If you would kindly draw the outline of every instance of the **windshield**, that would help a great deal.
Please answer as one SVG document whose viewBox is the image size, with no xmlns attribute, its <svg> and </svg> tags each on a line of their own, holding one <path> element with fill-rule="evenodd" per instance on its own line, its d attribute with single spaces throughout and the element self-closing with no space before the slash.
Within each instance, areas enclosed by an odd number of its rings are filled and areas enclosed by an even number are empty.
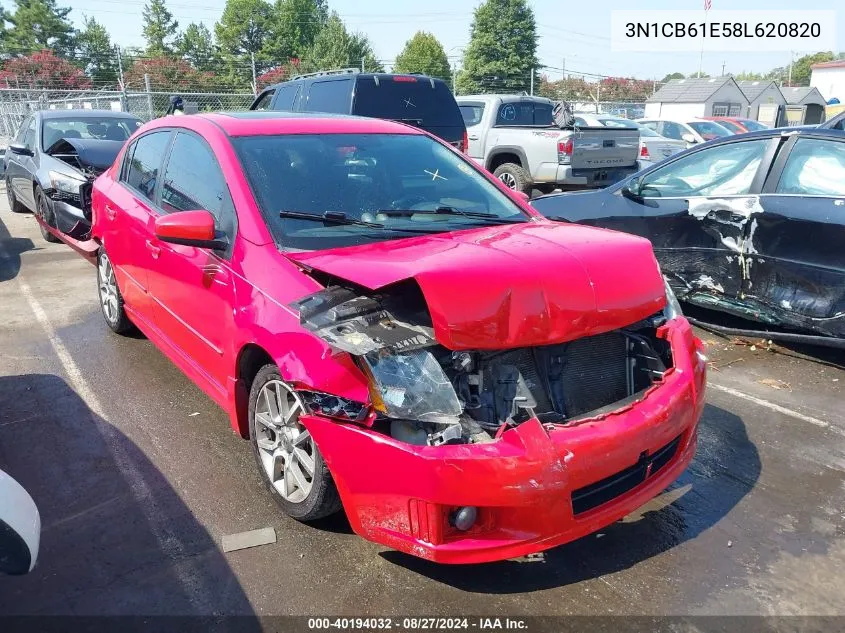
<svg viewBox="0 0 845 633">
<path fill-rule="evenodd" d="M 105 117 L 83 117 L 52 118 L 43 120 L 42 145 L 45 151 L 62 138 L 92 139 L 124 141 L 141 125 L 141 121 L 136 119 L 104 116 Z"/>
<path fill-rule="evenodd" d="M 770 127 L 762 123 L 752 120 L 743 120 L 743 124 L 745 128 L 749 131 L 759 131 L 771 129 Z"/>
<path fill-rule="evenodd" d="M 455 100 L 448 88 L 442 81 L 431 81 L 426 77 L 404 76 L 378 76 L 378 82 L 375 77 L 361 77 L 356 84 L 353 108 L 353 114 L 364 116 L 407 122 L 427 129 L 449 127 L 460 128 L 462 133 L 464 122 Z"/>
<path fill-rule="evenodd" d="M 234 138 L 233 143 L 261 210 L 277 244 L 287 248 L 313 250 L 401 238 L 420 232 L 443 232 L 499 223 L 529 220 L 519 207 L 466 160 L 443 145 L 423 135 L 374 134 L 323 134 L 315 135 L 254 136 Z M 333 213 L 364 224 L 351 224 L 289 216 L 297 213 L 317 217 Z M 469 216 L 461 213 L 485 215 Z"/>
<path fill-rule="evenodd" d="M 636 122 L 624 119 L 616 118 L 599 118 L 598 120 L 603 126 L 608 127 L 621 128 L 636 129 L 640 127 Z"/>
<path fill-rule="evenodd" d="M 639 126 L 641 136 L 646 137 L 660 137 L 660 135 L 656 132 L 650 128 L 643 126 Z"/>
<path fill-rule="evenodd" d="M 724 127 L 712 121 L 692 121 L 687 124 L 700 135 L 706 141 L 722 137 L 728 137 L 732 136 L 732 133 Z"/>
</svg>

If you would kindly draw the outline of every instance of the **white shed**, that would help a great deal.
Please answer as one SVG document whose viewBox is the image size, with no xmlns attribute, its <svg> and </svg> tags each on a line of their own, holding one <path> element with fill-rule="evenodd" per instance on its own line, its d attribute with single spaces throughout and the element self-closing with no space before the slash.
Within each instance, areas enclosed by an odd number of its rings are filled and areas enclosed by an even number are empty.
<svg viewBox="0 0 845 633">
<path fill-rule="evenodd" d="M 714 116 L 744 116 L 750 102 L 732 77 L 719 77 L 717 78 L 695 78 L 670 80 L 646 101 L 645 118 L 690 118 Z"/>
<path fill-rule="evenodd" d="M 816 88 L 826 100 L 837 98 L 841 103 L 845 103 L 845 60 L 838 60 L 811 65 L 811 72 L 810 86 Z"/>
<path fill-rule="evenodd" d="M 777 84 L 773 81 L 769 80 L 765 80 L 759 81 L 756 80 L 752 81 L 739 81 L 738 84 L 740 88 L 746 96 L 749 102 L 747 115 L 749 119 L 761 120 L 760 113 L 760 106 L 786 106 L 786 100 Z M 772 125 L 776 125 L 776 121 L 772 121 L 770 115 L 762 122 Z M 779 108 L 764 107 L 764 111 L 769 112 L 773 110 L 777 112 Z"/>
<path fill-rule="evenodd" d="M 826 101 L 817 88 L 813 87 L 782 87 L 781 90 L 787 103 L 786 110 L 787 121 L 790 125 L 817 124 L 825 121 L 825 109 Z"/>
</svg>

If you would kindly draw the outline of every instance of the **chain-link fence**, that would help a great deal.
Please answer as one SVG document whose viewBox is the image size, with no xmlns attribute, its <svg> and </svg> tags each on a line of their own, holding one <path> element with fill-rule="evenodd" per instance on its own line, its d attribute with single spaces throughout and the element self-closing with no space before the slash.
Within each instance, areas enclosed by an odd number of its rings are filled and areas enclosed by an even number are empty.
<svg viewBox="0 0 845 633">
<path fill-rule="evenodd" d="M 168 107 L 171 92 L 142 92 L 105 90 L 93 91 L 60 91 L 50 90 L 0 89 L 0 136 L 12 137 L 16 134 L 23 119 L 31 112 L 41 110 L 88 109 L 99 109 L 128 112 L 145 121 L 164 115 Z M 184 100 L 186 113 L 228 110 L 246 110 L 254 99 L 253 93 L 193 93 L 177 92 Z"/>
</svg>

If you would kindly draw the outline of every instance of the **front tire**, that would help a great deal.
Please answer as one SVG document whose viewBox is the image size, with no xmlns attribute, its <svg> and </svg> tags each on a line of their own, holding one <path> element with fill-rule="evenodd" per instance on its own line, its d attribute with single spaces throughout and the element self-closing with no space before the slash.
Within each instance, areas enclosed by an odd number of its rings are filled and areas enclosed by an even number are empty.
<svg viewBox="0 0 845 633">
<path fill-rule="evenodd" d="M 258 372 L 251 387 L 248 412 L 251 445 L 261 477 L 273 497 L 287 515 L 300 521 L 311 521 L 331 515 L 340 510 L 341 504 L 335 484 L 319 450 L 307 430 L 298 420 L 304 409 L 298 396 L 282 379 L 276 365 L 265 365 Z"/>
<path fill-rule="evenodd" d="M 97 276 L 100 305 L 104 319 L 111 330 L 119 334 L 124 334 L 133 330 L 134 326 L 129 319 L 125 311 L 124 302 L 117 283 L 113 267 L 104 249 L 101 249 L 98 256 Z"/>
<path fill-rule="evenodd" d="M 504 183 L 507 187 L 513 190 L 522 192 L 530 196 L 532 191 L 532 184 L 530 176 L 527 171 L 517 164 L 511 163 L 505 163 L 497 167 L 494 172 L 494 176 Z"/>
<path fill-rule="evenodd" d="M 7 177 L 5 181 L 6 190 L 8 202 L 11 211 L 15 213 L 24 213 L 28 211 L 24 205 L 18 201 L 13 191 L 11 184 L 11 180 Z"/>
<path fill-rule="evenodd" d="M 36 186 L 35 193 L 36 211 L 41 220 L 49 226 L 53 228 L 57 228 L 55 215 L 44 192 L 40 186 Z M 55 243 L 62 241 L 48 231 L 44 226 L 39 223 L 39 228 L 43 238 L 48 242 Z"/>
</svg>

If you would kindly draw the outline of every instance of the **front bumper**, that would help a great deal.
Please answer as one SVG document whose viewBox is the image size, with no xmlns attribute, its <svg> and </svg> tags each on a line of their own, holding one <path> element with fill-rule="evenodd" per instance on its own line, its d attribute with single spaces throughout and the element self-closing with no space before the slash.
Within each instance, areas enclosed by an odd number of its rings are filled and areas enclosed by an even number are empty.
<svg viewBox="0 0 845 633">
<path fill-rule="evenodd" d="M 474 563 L 506 559 L 547 549 L 576 539 L 613 523 L 650 500 L 674 481 L 692 460 L 696 444 L 696 427 L 702 411 L 706 368 L 700 345 L 686 320 L 678 317 L 660 330 L 672 345 L 675 366 L 638 401 L 609 414 L 565 426 L 542 425 L 535 419 L 506 432 L 496 441 L 485 444 L 430 447 L 408 445 L 356 425 L 339 423 L 319 416 L 306 416 L 301 419 L 316 441 L 336 483 L 352 527 L 362 537 L 422 558 L 444 563 Z M 636 471 L 636 464 L 644 465 L 638 480 L 593 507 L 576 512 L 572 497 L 596 488 L 593 484 Z M 478 519 L 472 529 L 462 533 L 449 525 L 448 515 L 462 505 L 478 507 Z M 659 451 L 673 446 L 671 454 Z"/>
</svg>

